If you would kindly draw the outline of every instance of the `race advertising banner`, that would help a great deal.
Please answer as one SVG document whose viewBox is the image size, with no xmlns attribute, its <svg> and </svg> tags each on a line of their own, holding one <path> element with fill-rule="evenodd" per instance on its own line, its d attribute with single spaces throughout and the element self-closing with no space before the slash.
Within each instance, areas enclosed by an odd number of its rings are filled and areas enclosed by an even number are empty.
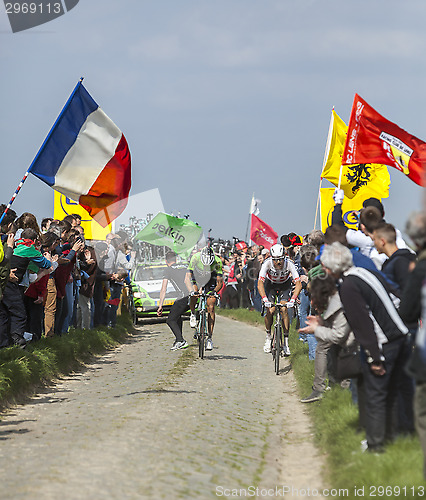
<svg viewBox="0 0 426 500">
<path fill-rule="evenodd" d="M 347 227 L 354 230 L 358 229 L 358 215 L 364 200 L 373 197 L 377 197 L 375 193 L 366 188 L 353 198 L 344 198 L 342 206 L 343 221 Z M 321 188 L 321 230 L 324 232 L 332 223 L 332 214 L 335 204 L 333 198 L 333 194 L 336 188 Z"/>
<path fill-rule="evenodd" d="M 113 231 L 111 224 L 104 228 L 90 217 L 87 211 L 78 203 L 70 199 L 64 195 L 54 190 L 54 213 L 53 217 L 61 221 L 66 215 L 77 214 L 81 216 L 81 225 L 84 229 L 86 240 L 104 240 L 107 234 Z"/>
</svg>

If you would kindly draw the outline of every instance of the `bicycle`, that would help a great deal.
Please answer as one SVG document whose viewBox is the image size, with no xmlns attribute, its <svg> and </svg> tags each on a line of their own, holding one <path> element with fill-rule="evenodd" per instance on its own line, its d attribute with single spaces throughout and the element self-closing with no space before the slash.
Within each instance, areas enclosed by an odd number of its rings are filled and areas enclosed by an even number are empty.
<svg viewBox="0 0 426 500">
<path fill-rule="evenodd" d="M 275 318 L 274 329 L 272 339 L 271 350 L 272 356 L 274 363 L 275 373 L 279 376 L 279 371 L 280 357 L 284 357 L 283 345 L 284 347 L 284 334 L 282 324 L 282 318 L 281 309 L 287 307 L 286 304 L 281 304 L 276 298 L 275 302 L 272 307 L 275 307 Z"/>
<path fill-rule="evenodd" d="M 196 334 L 198 342 L 199 350 L 199 356 L 202 360 L 204 357 L 205 345 L 208 334 L 208 322 L 207 301 L 207 297 L 211 296 L 210 292 L 206 293 L 203 291 L 197 293 L 199 299 L 197 309 L 198 318 L 196 328 Z M 217 306 L 219 303 L 219 299 L 216 293 L 214 295 L 217 300 Z"/>
<path fill-rule="evenodd" d="M 135 304 L 134 301 L 133 288 L 132 284 L 126 284 L 125 286 L 127 290 L 127 309 L 130 315 L 132 322 L 132 323 L 135 327 L 138 323 L 138 317 Z"/>
<path fill-rule="evenodd" d="M 208 335 L 208 324 L 207 301 L 207 295 L 204 291 L 197 294 L 199 298 L 197 308 L 197 314 L 198 318 L 196 328 L 196 334 L 198 343 L 199 351 L 199 356 L 202 360 L 204 358 L 205 342 Z"/>
</svg>

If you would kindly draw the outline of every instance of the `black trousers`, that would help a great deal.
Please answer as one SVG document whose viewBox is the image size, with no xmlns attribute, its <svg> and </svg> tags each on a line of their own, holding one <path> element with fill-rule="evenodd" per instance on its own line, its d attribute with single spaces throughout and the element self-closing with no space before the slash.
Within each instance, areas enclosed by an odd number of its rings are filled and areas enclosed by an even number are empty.
<svg viewBox="0 0 426 500">
<path fill-rule="evenodd" d="M 188 297 L 183 297 L 183 298 L 176 300 L 172 306 L 170 311 L 166 322 L 172 331 L 175 336 L 177 342 L 182 342 L 183 340 L 182 330 L 183 324 L 182 315 L 187 311 L 189 307 L 188 302 Z"/>
<path fill-rule="evenodd" d="M 240 299 L 240 295 L 238 290 L 233 287 L 232 285 L 227 285 L 223 293 L 223 302 L 222 307 L 225 308 L 228 304 L 230 309 L 235 309 L 239 308 Z"/>
<path fill-rule="evenodd" d="M 382 376 L 377 376 L 372 373 L 368 364 L 364 360 L 362 366 L 365 388 L 366 431 L 368 446 L 371 450 L 382 448 L 386 441 L 390 441 L 394 439 L 397 432 L 398 414 L 397 401 L 398 389 L 401 379 L 402 371 L 407 361 L 404 348 L 405 338 L 403 337 L 383 345 L 383 354 L 385 358 L 385 362 L 386 374 Z"/>
<path fill-rule="evenodd" d="M 35 299 L 31 297 L 24 296 L 24 303 L 26 308 L 27 314 L 27 320 L 26 331 L 33 334 L 33 338 L 40 340 L 43 332 L 44 309 L 42 304 L 35 304 Z"/>
<path fill-rule="evenodd" d="M 3 297 L 0 303 L 0 347 L 7 347 L 10 343 L 11 338 L 14 344 L 23 339 L 23 334 L 25 331 L 27 319 L 27 315 L 24 303 L 24 288 L 15 283 L 9 281 L 6 285 Z"/>
</svg>

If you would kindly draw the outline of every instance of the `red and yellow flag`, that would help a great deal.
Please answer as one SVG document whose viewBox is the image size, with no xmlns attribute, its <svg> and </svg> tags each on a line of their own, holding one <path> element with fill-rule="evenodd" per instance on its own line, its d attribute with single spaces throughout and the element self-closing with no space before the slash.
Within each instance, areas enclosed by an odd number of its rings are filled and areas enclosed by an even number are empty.
<svg viewBox="0 0 426 500">
<path fill-rule="evenodd" d="M 381 163 L 396 168 L 405 174 L 418 185 L 425 185 L 424 174 L 426 167 L 426 143 L 405 131 L 379 114 L 356 93 L 354 100 L 349 123 L 347 136 L 342 159 L 342 164 L 349 165 L 356 163 Z"/>
<path fill-rule="evenodd" d="M 364 164 L 342 165 L 342 157 L 347 134 L 348 127 L 333 109 L 331 118 L 329 134 L 321 177 L 326 179 L 333 184 L 343 189 L 346 198 L 353 198 L 362 190 L 368 188 L 374 192 L 375 197 L 380 198 L 386 198 L 389 194 L 390 176 L 386 166 L 379 164 Z"/>
</svg>

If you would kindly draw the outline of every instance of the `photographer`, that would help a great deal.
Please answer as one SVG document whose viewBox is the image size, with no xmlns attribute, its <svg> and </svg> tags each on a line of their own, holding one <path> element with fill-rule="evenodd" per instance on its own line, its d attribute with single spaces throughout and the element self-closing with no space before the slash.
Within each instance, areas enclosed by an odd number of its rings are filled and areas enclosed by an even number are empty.
<svg viewBox="0 0 426 500">
<path fill-rule="evenodd" d="M 257 287 L 257 281 L 261 266 L 261 262 L 259 259 L 259 247 L 256 245 L 254 245 L 249 249 L 247 262 L 245 268 L 245 279 L 247 283 L 247 290 L 249 298 L 249 306 L 250 310 L 254 310 L 261 311 L 261 299 Z"/>
<path fill-rule="evenodd" d="M 242 260 L 241 251 L 239 251 L 234 254 L 233 258 L 234 260 L 230 266 L 229 273 L 227 279 L 226 287 L 224 293 L 224 308 L 227 304 L 230 309 L 234 309 L 239 308 L 240 304 L 240 285 L 243 279 L 243 265 Z"/>
</svg>

